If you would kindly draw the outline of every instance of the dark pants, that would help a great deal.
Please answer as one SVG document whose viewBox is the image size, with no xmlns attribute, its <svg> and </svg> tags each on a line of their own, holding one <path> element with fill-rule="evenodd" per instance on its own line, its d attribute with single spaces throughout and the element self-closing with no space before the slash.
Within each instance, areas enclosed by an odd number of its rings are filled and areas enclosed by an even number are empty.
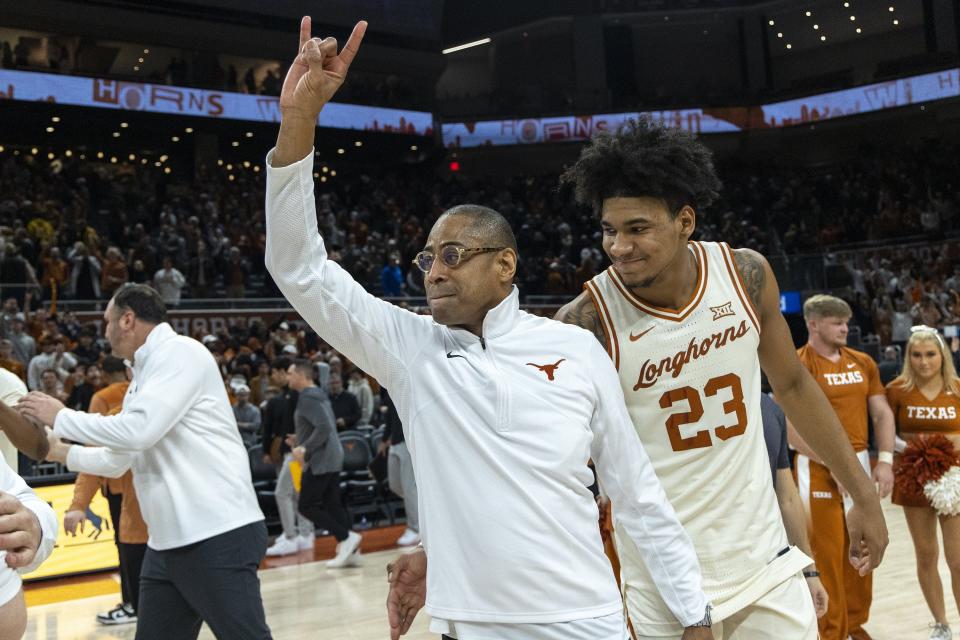
<svg viewBox="0 0 960 640">
<path fill-rule="evenodd" d="M 119 537 L 122 508 L 122 494 L 115 494 L 109 491 L 107 487 L 103 486 L 101 491 L 107 501 L 110 514 L 111 523 L 114 531 L 114 538 L 118 553 L 122 599 L 124 604 L 130 604 L 136 607 L 136 602 L 133 593 L 134 590 L 129 582 L 125 580 L 123 562 L 123 555 L 121 551 L 121 545 Z"/>
<path fill-rule="evenodd" d="M 146 544 L 129 544 L 120 542 L 120 526 L 122 511 L 122 494 L 113 494 L 105 487 L 102 492 L 107 499 L 114 531 L 115 541 L 118 551 L 119 565 L 122 599 L 123 603 L 131 606 L 134 611 L 138 610 L 141 568 L 146 550 Z"/>
<path fill-rule="evenodd" d="M 266 550 L 267 532 L 264 522 L 259 521 L 185 547 L 162 551 L 148 548 L 144 559 L 140 587 L 141 591 L 136 640 L 184 640 L 197 638 L 203 622 L 207 622 L 216 638 L 223 640 L 271 640 L 271 635 L 265 619 L 257 570 Z"/>
<path fill-rule="evenodd" d="M 298 505 L 299 512 L 306 518 L 312 522 L 317 530 L 325 529 L 331 532 L 338 542 L 345 540 L 352 528 L 350 518 L 341 502 L 339 490 L 340 473 L 335 472 L 316 475 L 305 469 L 302 475 L 301 488 Z"/>
<path fill-rule="evenodd" d="M 137 544 L 119 543 L 118 548 L 119 554 L 120 576 L 124 603 L 129 604 L 135 612 L 139 611 L 140 581 L 143 562 L 147 548 L 147 544 Z"/>
</svg>

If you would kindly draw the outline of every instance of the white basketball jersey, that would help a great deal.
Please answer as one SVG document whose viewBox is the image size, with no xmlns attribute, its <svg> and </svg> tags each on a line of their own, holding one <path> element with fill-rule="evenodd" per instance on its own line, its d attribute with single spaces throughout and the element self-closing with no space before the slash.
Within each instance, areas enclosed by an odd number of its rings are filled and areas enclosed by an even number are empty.
<svg viewBox="0 0 960 640">
<path fill-rule="evenodd" d="M 619 372 L 626 403 L 636 428 L 671 503 L 695 545 L 702 568 L 705 592 L 714 606 L 714 620 L 721 620 L 752 602 L 811 562 L 799 551 L 784 552 L 788 545 L 770 474 L 760 410 L 759 321 L 736 268 L 730 248 L 724 244 L 691 241 L 689 246 L 700 267 L 695 293 L 683 308 L 676 310 L 653 307 L 635 297 L 612 267 L 585 284 L 602 319 L 611 356 Z M 633 543 L 617 526 L 616 537 L 625 596 L 632 623 L 640 636 L 675 632 L 677 623 L 662 601 Z"/>
</svg>

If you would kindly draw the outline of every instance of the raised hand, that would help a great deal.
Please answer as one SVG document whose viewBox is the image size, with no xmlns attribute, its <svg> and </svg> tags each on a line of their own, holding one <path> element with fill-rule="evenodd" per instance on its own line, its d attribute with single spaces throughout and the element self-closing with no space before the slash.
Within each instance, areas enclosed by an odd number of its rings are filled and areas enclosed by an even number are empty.
<svg viewBox="0 0 960 640">
<path fill-rule="evenodd" d="M 350 66 L 357 53 L 367 27 L 366 21 L 358 21 L 342 51 L 338 52 L 338 42 L 331 37 L 321 39 L 311 37 L 311 18 L 307 15 L 301 19 L 298 54 L 287 73 L 282 87 L 279 105 L 284 117 L 301 116 L 315 120 L 323 107 L 343 84 Z"/>
</svg>

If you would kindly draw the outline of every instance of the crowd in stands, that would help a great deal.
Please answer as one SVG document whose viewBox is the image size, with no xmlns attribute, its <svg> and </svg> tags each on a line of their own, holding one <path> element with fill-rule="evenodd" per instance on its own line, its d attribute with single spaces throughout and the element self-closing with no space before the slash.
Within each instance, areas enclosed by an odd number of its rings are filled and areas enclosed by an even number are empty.
<svg viewBox="0 0 960 640">
<path fill-rule="evenodd" d="M 15 298 L 22 309 L 28 290 L 35 304 L 53 299 L 106 300 L 124 281 L 152 283 L 172 308 L 184 298 L 280 296 L 264 269 L 264 179 L 259 167 L 212 167 L 188 181 L 165 175 L 151 163 L 108 163 L 61 156 L 49 161 L 44 154 L 5 151 L 0 157 L 0 296 Z M 931 142 L 904 149 L 861 153 L 859 161 L 815 169 L 786 169 L 728 162 L 719 166 L 725 185 L 719 201 L 699 217 L 697 237 L 755 249 L 772 259 L 813 252 L 824 255 L 823 268 L 836 261 L 850 277 L 832 288 L 846 288 L 866 334 L 876 331 L 884 342 L 903 340 L 904 314 L 935 326 L 960 322 L 957 242 L 931 243 L 931 239 L 948 237 L 960 219 L 960 194 L 954 185 L 960 165 L 955 147 Z M 398 298 L 423 296 L 422 274 L 411 263 L 436 217 L 453 203 L 476 202 L 495 207 L 510 220 L 522 249 L 518 284 L 523 296 L 549 295 L 561 301 L 578 293 L 584 282 L 606 266 L 595 214 L 572 205 L 568 194 L 558 191 L 556 176 L 518 176 L 506 179 L 437 178 L 429 166 L 392 169 L 343 170 L 318 186 L 318 219 L 331 255 L 375 294 Z M 884 246 L 843 253 L 843 243 L 870 241 Z M 916 250 L 900 246 L 906 238 L 922 240 Z"/>
</svg>

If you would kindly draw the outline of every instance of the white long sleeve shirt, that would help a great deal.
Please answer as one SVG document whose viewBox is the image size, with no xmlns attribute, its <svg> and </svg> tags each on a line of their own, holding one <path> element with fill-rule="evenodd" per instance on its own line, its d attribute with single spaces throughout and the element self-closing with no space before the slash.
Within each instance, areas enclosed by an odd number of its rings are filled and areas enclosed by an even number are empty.
<svg viewBox="0 0 960 640">
<path fill-rule="evenodd" d="M 71 447 L 67 460 L 69 469 L 117 478 L 132 467 L 135 487 L 150 535 L 147 545 L 159 551 L 185 546 L 263 519 L 253 490 L 248 458 L 214 358 L 197 340 L 177 335 L 166 322 L 156 326 L 134 356 L 133 377 L 119 415 L 103 416 L 64 409 L 58 414 L 53 430 L 58 436 L 97 447 Z"/>
<path fill-rule="evenodd" d="M 609 616 L 623 610 L 622 600 L 598 533 L 598 510 L 589 488 L 594 479 L 587 463 L 592 457 L 602 484 L 615 506 L 614 518 L 629 531 L 672 611 L 684 627 L 702 619 L 707 605 L 695 552 L 666 497 L 631 423 L 613 363 L 590 332 L 520 311 L 517 289 L 486 315 L 481 338 L 467 331 L 437 324 L 429 317 L 414 314 L 371 296 L 336 263 L 329 261 L 317 226 L 312 174 L 312 155 L 283 169 L 269 167 L 272 154 L 267 156 L 267 268 L 286 297 L 323 339 L 389 388 L 402 421 L 419 491 L 421 533 L 429 559 L 426 610 L 433 616 L 453 622 L 524 623 L 559 623 Z"/>
</svg>

